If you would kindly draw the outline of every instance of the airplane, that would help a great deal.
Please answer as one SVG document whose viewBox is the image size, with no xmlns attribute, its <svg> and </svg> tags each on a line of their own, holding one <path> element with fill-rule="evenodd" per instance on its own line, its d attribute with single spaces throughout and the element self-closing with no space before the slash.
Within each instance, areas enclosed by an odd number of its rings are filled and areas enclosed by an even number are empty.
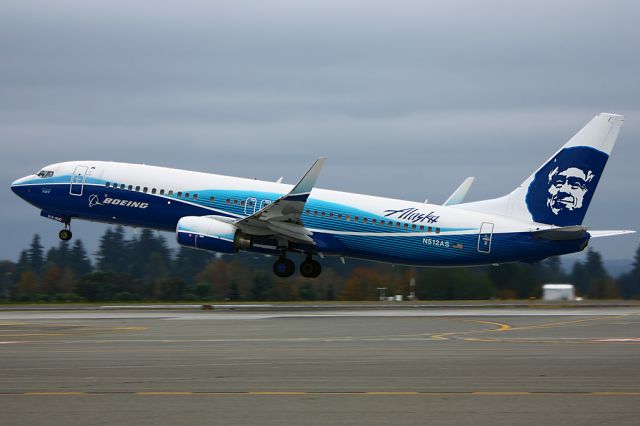
<svg viewBox="0 0 640 426">
<path fill-rule="evenodd" d="M 319 158 L 295 185 L 226 176 L 138 164 L 98 161 L 74 161 L 48 165 L 38 172 L 15 181 L 10 187 L 19 197 L 41 210 L 41 216 L 61 222 L 65 227 L 58 233 L 61 240 L 71 240 L 71 221 L 76 219 L 174 232 L 179 245 L 224 253 L 246 251 L 276 255 L 273 270 L 278 277 L 290 277 L 295 271 L 295 263 L 286 256 L 291 252 L 306 255 L 299 268 L 301 276 L 313 278 L 321 274 L 321 264 L 314 258 L 330 256 L 357 258 L 402 265 L 442 267 L 492 265 L 518 261 L 533 263 L 548 257 L 583 251 L 592 238 L 627 234 L 635 232 L 627 230 L 601 231 L 588 230 L 582 223 L 624 120 L 622 115 L 602 113 L 595 117 L 521 184 L 504 197 L 474 202 L 463 202 L 474 178 L 469 178 L 441 205 L 320 189 L 314 187 L 326 158 Z"/>
</svg>

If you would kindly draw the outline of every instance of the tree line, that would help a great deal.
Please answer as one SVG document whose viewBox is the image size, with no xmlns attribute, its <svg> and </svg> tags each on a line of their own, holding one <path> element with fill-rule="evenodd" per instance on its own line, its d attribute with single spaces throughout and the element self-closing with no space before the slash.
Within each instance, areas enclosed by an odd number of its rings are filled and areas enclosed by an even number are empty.
<svg viewBox="0 0 640 426">
<path fill-rule="evenodd" d="M 419 300 L 523 299 L 540 297 L 543 283 L 573 283 L 578 295 L 593 299 L 640 298 L 640 246 L 636 252 L 632 270 L 615 280 L 609 275 L 598 252 L 589 249 L 583 262 L 576 262 L 569 274 L 563 270 L 559 258 L 553 257 L 532 265 L 516 263 L 492 267 L 464 268 L 410 268 L 349 259 L 345 265 L 329 257 L 323 263 L 323 273 L 316 279 L 307 279 L 298 275 L 291 278 L 276 278 L 271 271 L 273 257 L 248 253 L 223 255 L 181 247 L 176 250 L 169 249 L 164 236 L 145 228 L 129 239 L 123 227 L 107 228 L 102 237 L 93 263 L 80 239 L 69 242 L 63 241 L 45 251 L 38 234 L 34 235 L 29 248 L 22 251 L 17 262 L 0 261 L 0 300 L 24 302 L 181 301 L 252 301 L 377 300 L 383 287 L 387 295 L 409 295 L 412 290 Z"/>
</svg>

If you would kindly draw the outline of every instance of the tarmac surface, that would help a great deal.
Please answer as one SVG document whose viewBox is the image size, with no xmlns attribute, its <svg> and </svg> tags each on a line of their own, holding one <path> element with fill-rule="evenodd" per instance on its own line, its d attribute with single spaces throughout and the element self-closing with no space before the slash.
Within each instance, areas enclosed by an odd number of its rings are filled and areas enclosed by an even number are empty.
<svg viewBox="0 0 640 426">
<path fill-rule="evenodd" d="M 459 307 L 377 309 L 373 308 L 312 310 L 262 309 L 258 306 L 238 312 L 226 310 L 167 309 L 0 310 L 0 409 L 2 425 L 166 424 L 319 425 L 339 424 L 520 425 L 640 425 L 640 307 L 543 308 L 539 309 L 490 307 L 479 309 Z"/>
</svg>

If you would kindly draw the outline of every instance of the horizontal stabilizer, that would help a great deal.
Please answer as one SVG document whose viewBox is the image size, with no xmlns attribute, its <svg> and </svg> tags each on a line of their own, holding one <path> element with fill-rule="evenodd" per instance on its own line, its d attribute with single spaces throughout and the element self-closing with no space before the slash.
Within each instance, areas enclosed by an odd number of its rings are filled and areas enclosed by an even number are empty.
<svg viewBox="0 0 640 426">
<path fill-rule="evenodd" d="M 630 234 L 637 232 L 633 230 L 592 230 L 594 231 L 589 231 L 589 235 L 590 234 L 592 238 L 615 236 Z"/>
<path fill-rule="evenodd" d="M 463 202 L 469 190 L 475 179 L 474 177 L 468 177 L 452 194 L 444 203 L 443 206 L 449 206 L 459 204 Z"/>
<path fill-rule="evenodd" d="M 575 240 L 584 238 L 587 232 L 587 228 L 582 226 L 568 226 L 564 227 L 560 227 L 533 232 L 535 238 L 557 241 L 571 240 Z"/>
</svg>

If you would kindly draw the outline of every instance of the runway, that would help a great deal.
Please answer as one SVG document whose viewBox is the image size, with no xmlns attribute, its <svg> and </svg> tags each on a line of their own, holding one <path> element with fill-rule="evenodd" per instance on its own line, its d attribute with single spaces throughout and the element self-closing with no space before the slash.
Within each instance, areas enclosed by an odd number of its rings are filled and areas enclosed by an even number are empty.
<svg viewBox="0 0 640 426">
<path fill-rule="evenodd" d="M 195 423 L 268 425 L 385 424 L 427 424 L 444 425 L 637 424 L 640 410 L 640 307 L 595 308 L 498 309 L 350 309 L 314 311 L 240 311 L 156 310 L 0 311 L 0 402 L 4 425 L 47 424 L 191 424 Z"/>
</svg>

